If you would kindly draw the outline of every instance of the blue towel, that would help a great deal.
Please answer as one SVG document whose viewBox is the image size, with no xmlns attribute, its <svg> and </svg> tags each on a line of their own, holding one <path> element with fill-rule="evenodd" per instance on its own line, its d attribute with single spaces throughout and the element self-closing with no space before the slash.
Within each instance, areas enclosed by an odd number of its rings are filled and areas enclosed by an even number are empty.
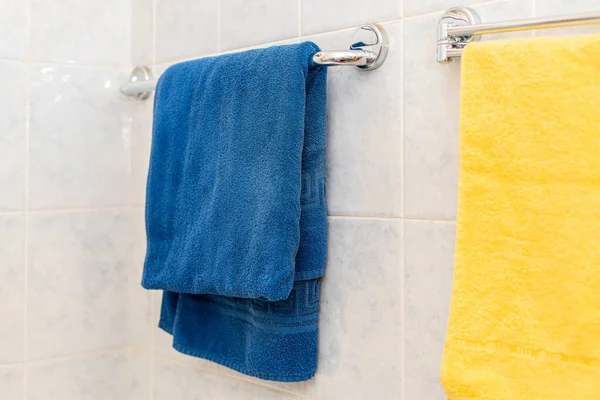
<svg viewBox="0 0 600 400">
<path fill-rule="evenodd" d="M 276 301 L 286 299 L 290 293 L 294 280 L 314 279 L 323 275 L 326 254 L 325 152 L 326 134 L 326 69 L 312 64 L 312 55 L 319 49 L 314 43 L 307 42 L 297 45 L 280 46 L 184 62 L 168 68 L 157 83 L 151 156 L 147 189 L 146 218 L 148 245 L 142 284 L 146 289 L 162 289 L 180 293 L 211 294 Z"/>
<path fill-rule="evenodd" d="M 152 147 L 148 180 L 146 210 L 147 250 L 142 283 L 145 288 L 164 290 L 160 327 L 173 335 L 173 346 L 181 352 L 214 361 L 243 373 L 265 379 L 281 381 L 302 381 L 314 376 L 317 359 L 317 322 L 319 302 L 319 278 L 323 275 L 326 261 L 327 223 L 325 193 L 326 95 L 326 69 L 312 63 L 312 55 L 320 50 L 314 43 L 306 42 L 296 45 L 280 46 L 185 62 L 172 66 L 161 76 L 156 90 Z"/>
<path fill-rule="evenodd" d="M 181 353 L 210 360 L 247 375 L 267 380 L 286 382 L 306 381 L 313 377 L 317 368 L 318 340 L 319 279 L 294 282 L 294 287 L 288 299 L 273 302 L 209 295 L 195 295 L 164 292 L 159 327 L 173 336 L 173 347 Z"/>
</svg>

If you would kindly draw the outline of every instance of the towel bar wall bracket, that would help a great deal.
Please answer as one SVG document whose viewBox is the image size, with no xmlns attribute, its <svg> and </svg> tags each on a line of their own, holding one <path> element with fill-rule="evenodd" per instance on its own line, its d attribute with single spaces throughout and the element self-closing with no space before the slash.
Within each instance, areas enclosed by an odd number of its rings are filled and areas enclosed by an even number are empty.
<svg viewBox="0 0 600 400">
<path fill-rule="evenodd" d="M 384 28 L 376 24 L 363 24 L 354 32 L 353 43 L 348 50 L 330 51 L 323 51 L 316 53 L 313 57 L 313 61 L 318 64 L 325 66 L 335 66 L 339 65 L 348 66 L 355 66 L 362 69 L 369 70 L 373 70 L 379 68 L 384 62 L 387 56 L 389 47 L 389 41 L 387 33 Z M 132 74 L 127 84 L 121 86 L 120 90 L 123 95 L 140 100 L 148 99 L 156 86 L 157 81 L 153 76 L 151 69 L 144 66 L 133 68 Z"/>
<path fill-rule="evenodd" d="M 480 23 L 480 18 L 474 10 L 464 7 L 456 7 L 448 10 L 443 14 L 438 24 L 437 41 L 437 62 L 442 63 L 447 63 L 454 59 L 460 59 L 463 49 L 470 43 L 479 39 L 481 35 L 539 29 L 596 24 L 600 23 L 600 13 L 596 12 L 572 15 L 523 19 L 503 22 Z"/>
<path fill-rule="evenodd" d="M 479 24 L 481 20 L 478 14 L 472 9 L 464 7 L 455 7 L 447 10 L 441 17 L 438 24 L 437 37 L 437 59 L 438 63 L 448 63 L 454 58 L 458 58 L 465 46 L 475 40 L 479 40 L 480 37 L 472 34 L 462 34 L 458 36 L 448 33 L 449 28 L 462 26 Z"/>
</svg>

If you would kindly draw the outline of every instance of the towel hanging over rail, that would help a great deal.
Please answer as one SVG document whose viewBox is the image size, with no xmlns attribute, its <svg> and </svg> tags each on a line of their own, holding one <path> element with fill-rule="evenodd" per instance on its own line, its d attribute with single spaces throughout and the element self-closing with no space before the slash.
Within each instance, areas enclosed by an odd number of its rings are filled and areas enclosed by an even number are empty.
<svg viewBox="0 0 600 400">
<path fill-rule="evenodd" d="M 328 51 L 320 51 L 313 55 L 313 61 L 318 64 L 326 66 L 347 65 L 355 66 L 362 69 L 371 70 L 379 68 L 386 59 L 389 45 L 389 41 L 386 30 L 378 24 L 366 24 L 361 26 L 354 32 L 353 43 L 348 50 Z M 133 71 L 129 82 L 120 88 L 121 93 L 127 96 L 143 100 L 148 98 L 156 86 L 158 80 L 154 78 L 151 70 L 147 67 L 136 67 Z M 274 63 L 278 60 L 272 60 Z"/>
<path fill-rule="evenodd" d="M 475 11 L 467 7 L 455 7 L 447 10 L 442 16 L 438 25 L 437 48 L 437 63 L 446 63 L 452 60 L 461 58 L 462 51 L 470 42 L 480 39 L 479 35 L 527 30 L 594 24 L 600 24 L 600 12 L 561 16 L 525 19 L 503 22 L 481 23 L 481 19 Z"/>
</svg>

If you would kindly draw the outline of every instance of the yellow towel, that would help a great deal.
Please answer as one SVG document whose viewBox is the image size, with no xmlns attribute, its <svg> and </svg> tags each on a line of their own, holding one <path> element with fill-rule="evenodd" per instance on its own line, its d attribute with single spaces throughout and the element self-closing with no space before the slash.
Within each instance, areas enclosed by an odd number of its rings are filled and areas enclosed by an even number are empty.
<svg viewBox="0 0 600 400">
<path fill-rule="evenodd" d="M 495 400 L 577 400 L 600 399 L 600 35 L 575 37 L 527 39 L 470 44 L 463 55 L 461 96 L 459 201 L 454 283 L 449 324 L 442 365 L 442 383 L 450 400 L 484 399 Z"/>
</svg>

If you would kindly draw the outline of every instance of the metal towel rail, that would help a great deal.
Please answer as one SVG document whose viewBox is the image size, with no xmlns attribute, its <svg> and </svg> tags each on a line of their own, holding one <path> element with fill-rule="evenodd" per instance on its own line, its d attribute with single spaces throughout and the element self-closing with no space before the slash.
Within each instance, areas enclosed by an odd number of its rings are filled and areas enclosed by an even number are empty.
<svg viewBox="0 0 600 400">
<path fill-rule="evenodd" d="M 381 66 L 386 59 L 389 46 L 389 40 L 386 32 L 384 28 L 376 24 L 366 24 L 359 27 L 354 34 L 353 43 L 348 50 L 322 51 L 314 54 L 313 61 L 318 64 L 325 66 L 333 66 L 342 65 L 355 66 L 362 69 L 368 70 L 372 70 Z M 129 82 L 120 88 L 121 93 L 127 96 L 139 99 L 147 99 L 155 88 L 158 80 L 154 79 L 151 68 L 146 67 L 135 67 L 131 76 Z"/>
<path fill-rule="evenodd" d="M 595 24 L 600 23 L 600 12 L 562 16 L 524 19 L 504 22 L 481 23 L 481 18 L 474 10 L 466 7 L 455 7 L 446 11 L 442 16 L 438 25 L 437 48 L 437 61 L 442 64 L 461 57 L 462 51 L 469 43 L 479 39 L 480 35 L 498 33 L 571 26 Z"/>
</svg>

